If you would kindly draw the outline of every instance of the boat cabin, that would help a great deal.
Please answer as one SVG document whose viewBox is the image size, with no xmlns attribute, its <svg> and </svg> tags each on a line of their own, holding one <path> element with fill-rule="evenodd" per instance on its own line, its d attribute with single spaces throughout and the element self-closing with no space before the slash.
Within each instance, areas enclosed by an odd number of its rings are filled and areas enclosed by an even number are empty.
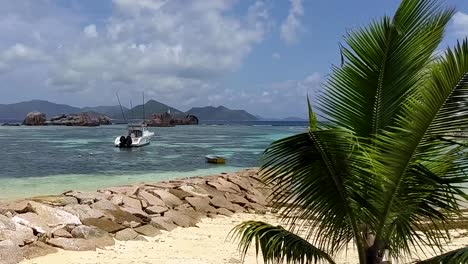
<svg viewBox="0 0 468 264">
<path fill-rule="evenodd" d="M 128 136 L 131 136 L 133 138 L 138 138 L 143 136 L 143 131 L 147 130 L 146 126 L 138 125 L 129 125 L 128 128 Z"/>
</svg>

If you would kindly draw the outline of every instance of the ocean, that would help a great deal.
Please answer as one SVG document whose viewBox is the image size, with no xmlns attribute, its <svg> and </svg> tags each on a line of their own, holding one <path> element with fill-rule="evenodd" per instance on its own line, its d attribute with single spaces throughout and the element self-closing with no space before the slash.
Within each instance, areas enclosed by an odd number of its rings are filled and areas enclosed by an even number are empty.
<svg viewBox="0 0 468 264">
<path fill-rule="evenodd" d="M 271 142 L 306 130 L 306 122 L 273 122 L 254 122 L 209 122 L 196 126 L 180 126 L 168 128 L 150 128 L 155 134 L 151 144 L 142 148 L 128 149 L 115 148 L 113 143 L 115 138 L 126 133 L 126 125 L 117 125 L 94 127 L 62 127 L 58 126 L 36 127 L 0 127 L 0 144 L 2 151 L 0 158 L 0 199 L 8 199 L 58 193 L 71 189 L 89 191 L 104 187 L 143 182 L 152 182 L 177 178 L 237 171 L 246 168 L 259 166 L 259 160 L 263 151 Z M 206 164 L 204 157 L 209 154 L 225 156 L 227 161 L 225 165 Z"/>
</svg>

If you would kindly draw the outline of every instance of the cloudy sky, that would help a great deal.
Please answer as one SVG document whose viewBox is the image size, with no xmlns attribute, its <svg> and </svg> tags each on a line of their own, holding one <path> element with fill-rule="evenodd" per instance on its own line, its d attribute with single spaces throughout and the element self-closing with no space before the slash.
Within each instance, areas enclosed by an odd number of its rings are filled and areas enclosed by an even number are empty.
<svg viewBox="0 0 468 264">
<path fill-rule="evenodd" d="M 347 30 L 366 24 L 370 19 L 393 12 L 399 1 L 395 0 L 376 1 L 372 0 L 345 1 L 341 0 L 15 0 L 0 0 L 0 104 L 35 99 L 42 99 L 79 106 L 111 105 L 118 104 L 115 95 L 117 91 L 124 102 L 140 102 L 143 90 L 147 98 L 155 99 L 186 111 L 192 106 L 223 105 L 268 117 L 306 116 L 305 93 L 314 95 L 326 78 L 331 64 L 339 62 L 338 44 Z M 457 38 L 468 37 L 468 0 L 446 0 L 448 4 L 456 7 L 458 11 L 450 25 L 443 46 L 453 45 Z"/>
</svg>

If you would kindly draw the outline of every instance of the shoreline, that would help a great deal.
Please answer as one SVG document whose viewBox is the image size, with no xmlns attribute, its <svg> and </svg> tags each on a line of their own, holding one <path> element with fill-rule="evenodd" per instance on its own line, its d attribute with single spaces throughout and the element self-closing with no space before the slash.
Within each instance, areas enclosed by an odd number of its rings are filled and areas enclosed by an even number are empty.
<svg viewBox="0 0 468 264">
<path fill-rule="evenodd" d="M 280 218 L 271 212 L 267 199 L 268 191 L 258 181 L 257 168 L 230 173 L 225 173 L 208 176 L 199 176 L 156 182 L 103 188 L 93 192 L 68 191 L 59 195 L 51 195 L 27 198 L 8 202 L 0 201 L 0 264 L 22 264 L 101 263 L 105 264 L 158 263 L 242 263 L 237 243 L 228 236 L 232 228 L 243 221 L 252 220 L 264 221 L 276 225 L 282 224 Z M 451 229 L 450 233 L 454 239 L 445 247 L 444 252 L 468 245 L 468 229 Z M 335 257 L 337 263 L 357 263 L 357 255 L 351 243 L 348 249 Z M 246 255 L 245 263 L 262 263 L 261 257 L 256 257 L 254 244 Z M 428 258 L 420 250 L 415 252 L 411 261 Z"/>
<path fill-rule="evenodd" d="M 132 173 L 116 174 L 112 172 L 96 174 L 76 174 L 30 177 L 8 178 L 0 178 L 0 202 L 11 201 L 22 199 L 26 199 L 32 196 L 51 195 L 51 189 L 59 193 L 72 189 L 77 191 L 88 192 L 96 191 L 97 189 L 112 186 L 131 185 L 147 183 L 155 183 L 165 181 L 188 179 L 195 177 L 203 177 L 207 175 L 212 175 L 226 173 L 236 173 L 241 170 L 256 169 L 255 167 L 212 166 L 212 168 L 200 169 L 189 171 L 162 171 L 147 173 Z"/>
<path fill-rule="evenodd" d="M 55 252 L 57 248 L 74 251 L 93 251 L 115 245 L 116 241 L 147 241 L 147 237 L 159 236 L 162 231 L 171 231 L 179 227 L 195 227 L 203 218 L 215 218 L 219 216 L 231 216 L 235 213 L 249 213 L 264 214 L 268 211 L 266 198 L 268 194 L 259 181 L 256 169 L 248 169 L 234 173 L 225 173 L 209 176 L 199 176 L 173 180 L 103 188 L 93 192 L 67 191 L 61 194 L 32 197 L 13 201 L 0 202 L 0 263 L 19 263 L 24 258 L 28 259 Z"/>
</svg>

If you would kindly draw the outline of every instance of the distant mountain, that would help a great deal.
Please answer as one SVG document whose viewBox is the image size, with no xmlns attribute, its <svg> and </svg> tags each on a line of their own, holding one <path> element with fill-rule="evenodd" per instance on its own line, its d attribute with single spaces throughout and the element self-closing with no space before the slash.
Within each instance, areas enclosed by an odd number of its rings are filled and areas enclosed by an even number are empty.
<svg viewBox="0 0 468 264">
<path fill-rule="evenodd" d="M 150 118 L 153 113 L 164 113 L 168 111 L 168 110 L 172 113 L 170 114 L 179 115 L 184 114 L 184 112 L 157 101 L 153 100 L 149 100 L 144 104 L 145 118 Z M 125 111 L 125 115 L 127 119 L 131 118 L 136 119 L 141 119 L 143 116 L 143 107 L 142 105 L 138 105 L 129 110 Z M 121 114 L 117 114 L 119 115 L 114 115 L 114 117 L 119 119 L 121 118 Z"/>
<path fill-rule="evenodd" d="M 69 106 L 70 105 L 52 103 L 47 101 L 41 100 L 31 100 L 33 101 L 19 102 L 21 103 L 8 104 L 0 105 L 0 119 L 15 119 L 20 120 L 24 118 L 29 112 L 38 111 L 44 113 L 48 117 L 56 116 L 62 114 L 67 114 L 81 112 L 80 108 Z"/>
<path fill-rule="evenodd" d="M 223 106 L 216 107 L 210 106 L 205 107 L 195 107 L 186 112 L 196 116 L 201 120 L 205 120 L 228 121 L 254 121 L 259 119 L 257 117 L 249 113 L 244 110 L 232 110 L 227 108 Z"/>
<path fill-rule="evenodd" d="M 87 107 L 81 108 L 81 111 L 84 112 L 94 112 L 102 114 L 110 117 L 114 117 L 118 116 L 121 117 L 122 115 L 122 111 L 119 105 L 115 106 L 105 106 Z M 123 106 L 122 107 L 122 108 L 125 114 L 129 109 Z"/>
</svg>

